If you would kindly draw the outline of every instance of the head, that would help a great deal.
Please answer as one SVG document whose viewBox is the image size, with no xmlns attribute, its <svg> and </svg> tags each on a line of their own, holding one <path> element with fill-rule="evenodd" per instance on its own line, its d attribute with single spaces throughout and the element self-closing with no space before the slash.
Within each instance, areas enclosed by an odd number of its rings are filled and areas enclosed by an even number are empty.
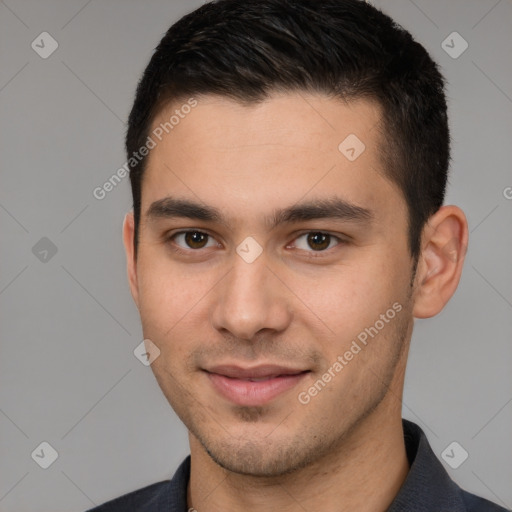
<svg viewBox="0 0 512 512">
<path fill-rule="evenodd" d="M 400 415 L 403 377 L 414 317 L 431 317 L 443 308 L 458 284 L 468 232 L 463 213 L 457 207 L 443 207 L 449 159 L 449 136 L 442 76 L 425 49 L 381 11 L 359 0 L 222 0 L 202 6 L 173 25 L 159 44 L 139 83 L 126 138 L 134 206 L 124 225 L 130 286 L 141 315 L 144 334 L 161 352 L 152 367 L 161 389 L 196 441 L 217 463 L 236 472 L 270 476 L 289 472 L 314 462 L 355 434 L 360 426 L 381 415 Z M 245 376 L 268 372 L 269 365 L 295 375 L 274 378 L 275 396 L 258 390 L 258 383 L 240 384 L 250 396 L 240 399 L 241 388 L 233 395 L 228 374 L 243 369 Z"/>
</svg>

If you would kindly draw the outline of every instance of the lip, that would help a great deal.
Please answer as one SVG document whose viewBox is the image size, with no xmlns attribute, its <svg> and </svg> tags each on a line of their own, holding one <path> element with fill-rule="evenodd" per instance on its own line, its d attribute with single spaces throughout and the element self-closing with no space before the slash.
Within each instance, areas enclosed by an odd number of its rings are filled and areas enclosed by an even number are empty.
<svg viewBox="0 0 512 512">
<path fill-rule="evenodd" d="M 205 371 L 215 390 L 228 400 L 240 406 L 261 406 L 294 387 L 302 380 L 309 370 L 297 369 L 274 365 L 264 365 L 251 368 L 245 368 L 229 365 L 222 365 L 210 368 Z"/>
</svg>

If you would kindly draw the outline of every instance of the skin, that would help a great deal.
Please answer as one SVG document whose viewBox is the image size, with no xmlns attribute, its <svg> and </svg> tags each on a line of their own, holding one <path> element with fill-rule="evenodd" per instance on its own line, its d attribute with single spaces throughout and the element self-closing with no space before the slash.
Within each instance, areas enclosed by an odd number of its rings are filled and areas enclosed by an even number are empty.
<svg viewBox="0 0 512 512">
<path fill-rule="evenodd" d="M 135 258 L 133 213 L 125 216 L 124 235 L 131 292 L 140 312 L 144 335 L 161 350 L 151 367 L 164 394 L 189 431 L 191 467 L 187 504 L 198 511 L 337 510 L 384 511 L 394 499 L 409 470 L 401 422 L 401 402 L 406 362 L 414 319 L 432 317 L 442 310 L 459 283 L 468 233 L 466 218 L 460 208 L 445 205 L 429 219 L 422 236 L 421 253 L 413 280 L 413 262 L 407 246 L 408 209 L 400 189 L 387 179 L 379 156 L 381 111 L 377 103 L 357 99 L 348 104 L 319 94 L 276 93 L 260 104 L 248 106 L 214 95 L 198 97 L 198 105 L 151 151 L 143 184 L 139 248 Z M 219 394 L 203 369 L 216 364 L 234 364 L 247 367 L 273 363 L 309 371 L 297 385 L 261 406 L 238 406 Z M 370 212 L 371 220 L 324 218 L 284 223 L 269 229 L 266 219 L 277 210 L 308 201 L 338 197 Z M 402 309 L 305 405 L 297 397 L 316 383 L 364 329 L 374 325 L 397 302 Z M 148 215 L 151 205 L 169 196 L 217 208 L 223 217 L 216 221 Z M 365 143 L 364 153 L 351 162 L 337 148 L 350 133 Z M 250 235 L 263 251 L 249 264 L 235 250 Z M 185 229 L 209 234 L 194 246 L 184 235 L 172 236 Z M 313 231 L 332 235 L 321 248 L 307 236 Z M 169 118 L 176 104 L 154 121 L 154 127 Z"/>
</svg>

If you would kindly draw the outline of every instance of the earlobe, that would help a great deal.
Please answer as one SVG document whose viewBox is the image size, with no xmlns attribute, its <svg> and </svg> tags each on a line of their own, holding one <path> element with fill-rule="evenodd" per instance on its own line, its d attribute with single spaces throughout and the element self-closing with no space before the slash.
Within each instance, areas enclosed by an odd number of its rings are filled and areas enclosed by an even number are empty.
<svg viewBox="0 0 512 512">
<path fill-rule="evenodd" d="M 422 244 L 415 281 L 414 302 L 413 315 L 417 318 L 429 318 L 439 313 L 453 295 L 459 283 L 468 242 L 468 229 L 466 217 L 461 209 L 455 206 L 443 206 L 430 218 L 423 231 Z"/>
<path fill-rule="evenodd" d="M 138 298 L 138 290 L 137 269 L 134 244 L 134 232 L 135 234 L 134 218 L 133 211 L 126 214 L 123 225 L 123 239 L 127 262 L 127 276 L 132 296 L 138 308 L 139 307 Z"/>
</svg>

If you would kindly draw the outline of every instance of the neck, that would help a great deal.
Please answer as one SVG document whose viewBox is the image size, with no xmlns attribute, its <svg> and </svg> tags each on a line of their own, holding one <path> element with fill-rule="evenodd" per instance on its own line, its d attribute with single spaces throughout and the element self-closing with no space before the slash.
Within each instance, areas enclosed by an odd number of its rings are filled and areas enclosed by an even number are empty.
<svg viewBox="0 0 512 512">
<path fill-rule="evenodd" d="M 387 407 L 383 401 L 374 412 L 358 424 L 329 455 L 302 469 L 280 477 L 269 479 L 238 474 L 223 469 L 213 461 L 196 438 L 190 434 L 191 460 L 191 473 L 188 490 L 188 504 L 199 512 L 227 512 L 244 510 L 248 512 L 275 510 L 290 512 L 309 510 L 321 510 L 325 512 L 337 512 L 357 510 L 361 512 L 377 512 L 387 510 L 406 478 L 409 468 L 404 442 L 400 409 L 396 407 Z"/>
</svg>

